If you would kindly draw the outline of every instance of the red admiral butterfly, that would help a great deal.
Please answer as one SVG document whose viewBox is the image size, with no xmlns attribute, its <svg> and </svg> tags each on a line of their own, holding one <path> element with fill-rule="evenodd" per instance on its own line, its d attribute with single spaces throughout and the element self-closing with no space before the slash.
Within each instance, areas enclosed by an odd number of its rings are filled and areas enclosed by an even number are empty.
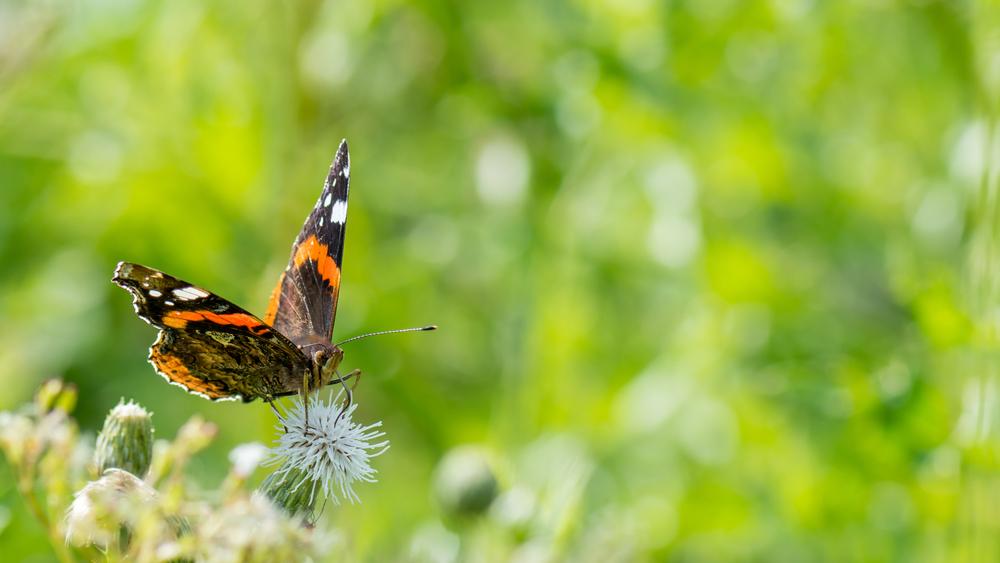
<svg viewBox="0 0 1000 563">
<path fill-rule="evenodd" d="M 294 242 L 288 266 L 280 276 L 263 320 L 211 292 L 154 269 L 128 262 L 119 262 L 112 281 L 131 293 L 137 315 L 160 331 L 150 351 L 149 358 L 157 372 L 170 382 L 211 400 L 241 399 L 246 403 L 258 398 L 271 402 L 274 398 L 318 389 L 330 383 L 341 383 L 350 376 L 340 377 L 337 371 L 344 351 L 331 340 L 340 288 L 350 166 L 347 143 L 342 140 L 318 200 Z M 408 330 L 434 330 L 431 326 Z"/>
</svg>

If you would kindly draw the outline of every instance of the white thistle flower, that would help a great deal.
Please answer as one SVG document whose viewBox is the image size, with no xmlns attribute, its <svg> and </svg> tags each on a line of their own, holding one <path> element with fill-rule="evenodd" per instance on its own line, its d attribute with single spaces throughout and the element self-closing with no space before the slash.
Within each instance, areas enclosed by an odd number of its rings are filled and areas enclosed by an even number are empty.
<svg viewBox="0 0 1000 563">
<path fill-rule="evenodd" d="M 229 459 L 233 466 L 232 471 L 237 475 L 243 478 L 249 477 L 262 461 L 266 459 L 270 450 L 264 445 L 258 442 L 251 442 L 239 445 L 230 451 Z"/>
<path fill-rule="evenodd" d="M 104 548 L 119 537 L 119 531 L 122 526 L 131 528 L 139 518 L 145 508 L 153 507 L 157 502 L 157 492 L 144 482 L 128 472 L 117 468 L 107 470 L 100 479 L 90 482 L 77 493 L 66 514 L 66 542 L 78 545 L 96 545 Z"/>
<path fill-rule="evenodd" d="M 336 398 L 328 402 L 313 396 L 308 405 L 308 429 L 306 425 L 306 411 L 302 398 L 297 398 L 292 408 L 276 428 L 286 432 L 279 438 L 277 446 L 272 449 L 272 463 L 281 463 L 280 467 L 272 476 L 275 482 L 280 482 L 294 493 L 304 486 L 309 487 L 309 504 L 314 503 L 317 487 L 328 497 L 339 503 L 338 495 L 353 502 L 360 501 L 353 488 L 355 481 L 374 482 L 376 470 L 371 467 L 370 460 L 386 451 L 390 445 L 388 441 L 372 442 L 386 435 L 380 429 L 381 421 L 366 425 L 354 422 L 351 417 L 359 405 L 355 402 L 342 412 L 341 405 Z"/>
<path fill-rule="evenodd" d="M 283 513 L 266 498 L 257 494 L 246 497 L 232 499 L 208 516 L 197 529 L 197 555 L 194 559 L 201 561 L 265 562 L 274 561 L 301 561 L 313 556 L 320 557 L 325 540 L 325 535 L 303 527 Z"/>
</svg>

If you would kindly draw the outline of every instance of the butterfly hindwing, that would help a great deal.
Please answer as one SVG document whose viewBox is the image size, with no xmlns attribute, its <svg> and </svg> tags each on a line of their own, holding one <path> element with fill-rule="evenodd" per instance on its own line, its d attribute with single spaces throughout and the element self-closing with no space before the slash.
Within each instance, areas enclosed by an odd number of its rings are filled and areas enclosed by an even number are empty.
<svg viewBox="0 0 1000 563">
<path fill-rule="evenodd" d="M 264 321 L 297 344 L 313 342 L 318 338 L 328 343 L 332 334 L 339 294 L 349 186 L 350 162 L 346 140 L 342 141 L 332 164 L 321 194 L 294 243 L 288 265 L 274 289 Z"/>
<path fill-rule="evenodd" d="M 266 398 L 293 387 L 309 369 L 309 360 L 292 342 L 258 318 L 232 303 L 203 289 L 154 269 L 122 261 L 117 267 L 113 281 L 131 293 L 137 315 L 160 330 L 148 357 L 157 371 L 171 382 L 213 400 Z"/>
</svg>

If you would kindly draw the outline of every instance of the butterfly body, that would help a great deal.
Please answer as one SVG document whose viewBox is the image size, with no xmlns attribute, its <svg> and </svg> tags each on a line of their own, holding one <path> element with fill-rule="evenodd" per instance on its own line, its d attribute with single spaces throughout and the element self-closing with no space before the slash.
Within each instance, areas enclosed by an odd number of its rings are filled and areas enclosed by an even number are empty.
<svg viewBox="0 0 1000 563">
<path fill-rule="evenodd" d="M 229 301 L 197 286 L 155 269 L 128 262 L 119 263 L 112 280 L 133 295 L 135 312 L 145 321 L 159 329 L 159 335 L 150 350 L 149 359 L 158 373 L 172 383 L 212 400 L 271 400 L 276 397 L 318 389 L 335 379 L 344 352 L 331 342 L 339 291 L 349 183 L 349 157 L 346 143 L 342 141 L 320 196 L 293 245 L 288 266 L 280 277 L 263 320 Z"/>
</svg>

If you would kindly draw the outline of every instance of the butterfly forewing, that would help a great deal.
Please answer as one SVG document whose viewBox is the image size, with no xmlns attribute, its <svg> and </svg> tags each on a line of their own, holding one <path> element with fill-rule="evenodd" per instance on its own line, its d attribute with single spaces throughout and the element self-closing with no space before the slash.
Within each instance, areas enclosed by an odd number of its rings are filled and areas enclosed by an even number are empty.
<svg viewBox="0 0 1000 563">
<path fill-rule="evenodd" d="M 292 247 L 291 257 L 272 294 L 265 321 L 297 344 L 306 344 L 321 339 L 328 343 L 332 335 L 340 286 L 349 185 L 350 163 L 346 140 L 342 141 L 332 164 L 321 194 Z"/>
</svg>

